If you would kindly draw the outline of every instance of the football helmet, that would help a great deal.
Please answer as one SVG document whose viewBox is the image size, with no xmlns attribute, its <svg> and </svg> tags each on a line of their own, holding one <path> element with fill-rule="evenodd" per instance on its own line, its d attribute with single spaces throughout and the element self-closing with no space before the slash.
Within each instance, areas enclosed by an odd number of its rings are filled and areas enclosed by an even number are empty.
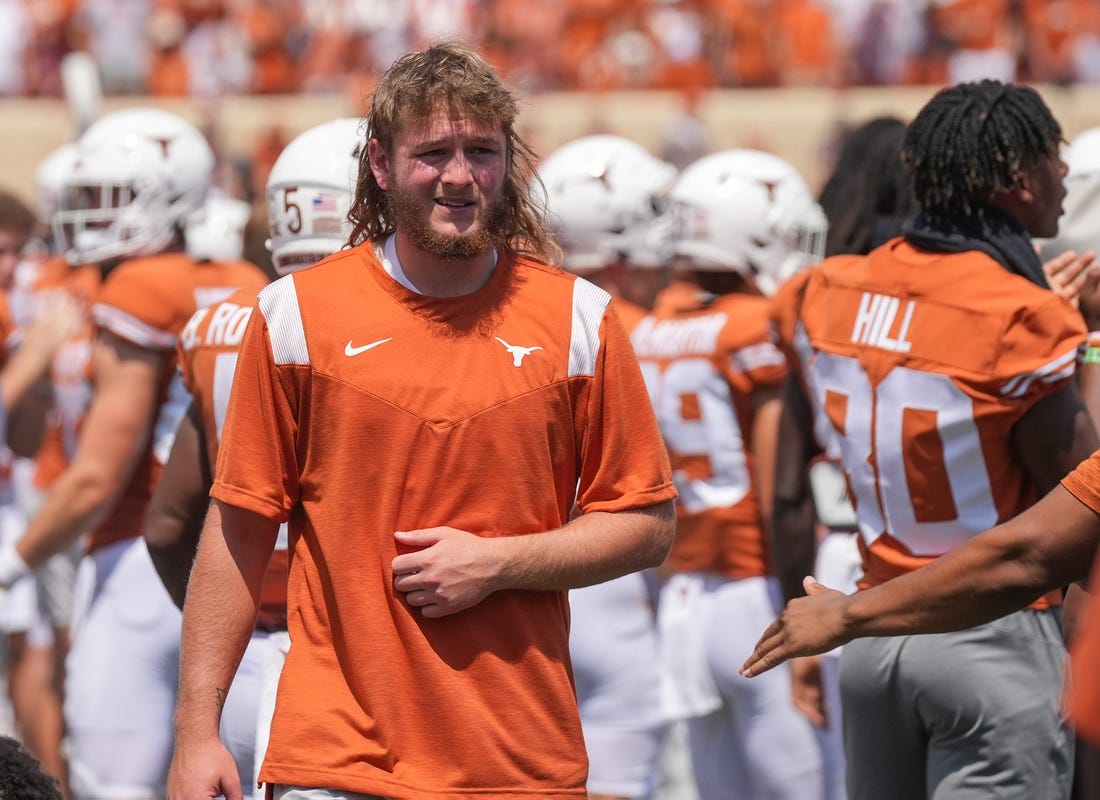
<svg viewBox="0 0 1100 800">
<path fill-rule="evenodd" d="M 653 156 L 640 145 L 623 137 L 612 135 L 591 135 L 569 142 L 551 153 L 539 167 L 539 176 L 546 189 L 551 225 L 565 254 L 564 265 L 567 270 L 582 273 L 597 270 L 627 255 L 623 250 L 629 241 L 642 241 L 640 232 L 629 233 L 636 227 L 651 223 L 665 208 L 668 190 L 677 176 L 675 167 Z"/>
<path fill-rule="evenodd" d="M 769 153 L 746 149 L 734 149 L 705 156 L 687 167 L 669 193 L 673 223 L 673 255 L 688 260 L 696 269 L 720 271 L 733 270 L 751 278 L 763 293 L 771 296 L 781 283 L 807 265 L 823 259 L 827 219 L 800 174 L 786 161 Z"/>
<path fill-rule="evenodd" d="M 636 269 L 662 269 L 668 267 L 672 260 L 672 237 L 673 227 L 671 213 L 665 212 L 651 219 L 632 225 L 621 234 L 609 239 L 609 243 L 617 252 L 627 266 Z"/>
<path fill-rule="evenodd" d="M 35 170 L 36 195 L 37 199 L 37 211 L 40 221 L 46 224 L 52 224 L 53 215 L 59 210 L 62 196 L 68 179 L 75 167 L 77 156 L 77 148 L 75 143 L 66 143 L 52 151 L 39 163 Z"/>
<path fill-rule="evenodd" d="M 267 246 L 272 255 L 273 268 L 281 275 L 312 265 L 340 249 L 348 242 L 352 227 L 347 215 L 355 195 L 360 154 L 366 140 L 360 119 L 340 118 L 310 128 L 293 139 L 280 154 L 272 168 L 266 186 L 269 232 Z"/>
<path fill-rule="evenodd" d="M 1077 135 L 1064 150 L 1062 157 L 1068 168 L 1067 179 L 1100 174 L 1100 127 L 1095 127 L 1086 130 Z"/>
<path fill-rule="evenodd" d="M 184 236 L 188 255 L 198 261 L 228 261 L 239 260 L 243 255 L 245 229 L 251 214 L 251 207 L 244 201 L 225 196 L 210 194 L 202 207 L 188 215 L 185 223 Z"/>
<path fill-rule="evenodd" d="M 68 252 L 68 261 L 78 264 L 159 253 L 169 246 L 189 214 L 202 206 L 213 177 L 214 154 L 198 128 L 174 114 L 155 108 L 136 108 L 114 112 L 93 123 L 77 142 L 76 159 L 62 194 L 59 212 L 54 215 L 55 234 Z"/>
</svg>

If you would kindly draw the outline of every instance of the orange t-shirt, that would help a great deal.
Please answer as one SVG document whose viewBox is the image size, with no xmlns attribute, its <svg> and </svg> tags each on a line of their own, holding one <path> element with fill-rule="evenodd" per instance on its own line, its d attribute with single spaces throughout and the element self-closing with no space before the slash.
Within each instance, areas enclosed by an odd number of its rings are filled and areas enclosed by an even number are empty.
<svg viewBox="0 0 1100 800">
<path fill-rule="evenodd" d="M 634 327 L 632 338 L 671 460 L 679 496 L 676 540 L 666 565 L 674 571 L 714 571 L 735 580 L 769 574 L 769 561 L 755 482 L 751 438 L 755 414 L 753 394 L 759 390 L 779 388 L 786 374 L 786 359 L 771 341 L 767 298 L 742 294 L 726 295 L 710 301 L 703 300 L 698 289 L 689 294 L 682 284 L 674 284 L 675 302 L 667 296 L 658 299 L 658 310 Z"/>
<path fill-rule="evenodd" d="M 284 668 L 261 780 L 393 796 L 537 798 L 585 796 L 587 762 L 570 672 L 567 598 L 563 591 L 500 591 L 455 616 L 424 618 L 393 587 L 394 531 L 446 525 L 487 537 L 547 532 L 566 524 L 575 500 L 582 512 L 613 512 L 651 506 L 675 497 L 667 460 L 628 339 L 602 290 L 567 273 L 503 252 L 488 284 L 464 298 L 429 298 L 408 291 L 386 274 L 369 242 L 278 280 L 262 292 L 242 343 L 212 495 L 280 522 L 289 519 L 291 562 L 288 597 L 291 649 Z"/>
<path fill-rule="evenodd" d="M 170 391 L 176 368 L 175 348 L 177 336 L 196 309 L 250 285 L 257 290 L 268 282 L 260 269 L 246 261 L 222 262 L 195 262 L 184 254 L 171 253 L 130 260 L 118 266 L 108 275 L 97 296 L 92 312 L 98 329 L 164 355 L 159 400 L 156 408 L 150 409 L 153 428 L 144 453 L 136 466 L 122 495 L 104 522 L 90 534 L 89 551 L 142 534 L 145 511 L 186 404 L 182 391 Z"/>
<path fill-rule="evenodd" d="M 810 274 L 800 317 L 814 351 L 809 364 L 811 390 L 839 441 L 840 453 L 858 514 L 865 573 L 862 586 L 872 586 L 916 568 L 1031 505 L 1038 494 L 1012 447 L 1012 427 L 1034 404 L 1074 379 L 1076 352 L 1086 333 L 1080 317 L 1063 299 L 1004 269 L 989 257 L 976 252 L 942 254 L 920 251 L 898 238 L 862 257 L 843 256 L 827 260 Z"/>
<path fill-rule="evenodd" d="M 1070 649 L 1070 671 L 1066 699 L 1069 716 L 1078 734 L 1095 746 L 1100 746 L 1100 609 L 1094 596 L 1090 599 L 1077 635 Z M 1062 480 L 1063 486 L 1093 511 L 1100 515 L 1100 449 Z M 1100 585 L 1100 559 L 1097 559 L 1090 581 L 1093 593 Z"/>
<path fill-rule="evenodd" d="M 211 470 L 216 462 L 221 432 L 227 410 L 230 390 L 238 356 L 238 350 L 257 295 L 257 289 L 249 288 L 235 293 L 226 299 L 197 310 L 180 335 L 177 349 L 181 375 L 199 414 Z M 288 556 L 284 538 L 280 537 L 281 546 L 277 546 L 269 563 L 262 589 L 257 627 L 269 631 L 286 629 L 286 587 L 288 571 Z"/>
</svg>

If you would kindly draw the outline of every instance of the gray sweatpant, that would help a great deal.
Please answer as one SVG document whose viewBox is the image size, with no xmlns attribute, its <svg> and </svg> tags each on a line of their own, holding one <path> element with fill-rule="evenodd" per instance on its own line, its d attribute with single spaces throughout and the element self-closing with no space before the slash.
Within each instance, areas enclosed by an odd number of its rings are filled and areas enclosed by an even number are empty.
<svg viewBox="0 0 1100 800">
<path fill-rule="evenodd" d="M 1066 655 L 1060 628 L 1060 612 L 1025 610 L 988 624 L 956 633 L 862 639 L 846 644 L 841 655 L 840 680 L 850 800 L 917 799 L 951 800 L 1068 799 L 1072 780 L 1073 738 L 1060 711 Z"/>
</svg>

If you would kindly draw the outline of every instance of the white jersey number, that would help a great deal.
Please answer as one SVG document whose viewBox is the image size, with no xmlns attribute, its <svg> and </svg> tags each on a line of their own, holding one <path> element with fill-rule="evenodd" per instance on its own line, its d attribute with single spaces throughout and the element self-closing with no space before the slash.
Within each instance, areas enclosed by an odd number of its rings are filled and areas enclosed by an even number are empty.
<svg viewBox="0 0 1100 800">
<path fill-rule="evenodd" d="M 743 435 L 738 422 L 729 384 L 709 360 L 702 358 L 674 360 L 662 372 L 655 362 L 642 361 L 642 371 L 669 453 L 679 462 L 706 458 L 706 477 L 689 477 L 686 469 L 676 469 L 673 475 L 682 508 L 693 515 L 713 508 L 730 507 L 744 499 L 751 489 L 750 474 L 745 454 Z"/>
<path fill-rule="evenodd" d="M 843 419 L 829 419 L 839 438 L 841 458 L 855 496 L 861 533 L 869 544 L 885 531 L 918 554 L 939 554 L 965 541 L 974 533 L 996 524 L 997 513 L 971 400 L 947 375 L 895 366 L 875 388 L 857 359 L 818 351 L 810 362 L 818 409 L 838 408 L 841 404 L 827 402 L 828 394 L 843 396 Z M 942 450 L 943 466 L 955 512 L 953 519 L 919 521 L 907 476 L 903 425 L 908 411 L 927 412 L 933 415 Z M 937 498 L 922 498 L 927 506 Z M 949 506 L 939 503 L 940 510 Z"/>
<path fill-rule="evenodd" d="M 219 353 L 215 359 L 214 370 L 213 401 L 217 437 L 219 442 L 221 441 L 235 370 L 238 358 L 238 352 Z"/>
</svg>

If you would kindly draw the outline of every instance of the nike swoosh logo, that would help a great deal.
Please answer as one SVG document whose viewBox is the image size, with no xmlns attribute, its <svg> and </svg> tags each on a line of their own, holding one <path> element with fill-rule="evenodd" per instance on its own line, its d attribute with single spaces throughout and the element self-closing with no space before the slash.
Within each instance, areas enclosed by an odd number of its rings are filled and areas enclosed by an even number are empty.
<svg viewBox="0 0 1100 800">
<path fill-rule="evenodd" d="M 350 339 L 345 348 L 345 355 L 349 357 L 355 356 L 392 340 L 392 336 L 387 338 L 356 347 L 352 343 Z"/>
</svg>

